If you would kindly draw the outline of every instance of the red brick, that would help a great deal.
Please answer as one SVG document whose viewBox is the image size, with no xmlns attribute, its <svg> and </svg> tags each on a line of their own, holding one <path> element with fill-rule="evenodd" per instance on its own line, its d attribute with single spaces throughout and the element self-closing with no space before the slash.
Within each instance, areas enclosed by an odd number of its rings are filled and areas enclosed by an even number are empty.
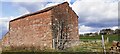
<svg viewBox="0 0 120 54">
<path fill-rule="evenodd" d="M 24 47 L 28 49 L 33 46 L 34 48 L 43 49 L 48 48 L 52 48 L 53 44 L 52 38 L 53 39 L 55 37 L 60 39 L 60 35 L 58 34 L 62 34 L 62 36 L 64 39 L 66 34 L 66 39 L 68 39 L 79 40 L 78 31 L 78 17 L 72 9 L 73 8 L 69 7 L 68 3 L 64 2 L 66 3 L 59 4 L 55 6 L 47 8 L 43 10 L 37 12 L 22 16 L 16 19 L 10 21 L 10 29 L 9 31 L 4 38 L 3 37 L 2 44 L 3 48 L 7 46 L 12 46 L 14 48 L 20 47 Z M 61 27 L 63 28 L 60 28 Z M 61 31 L 63 32 L 60 32 Z"/>
</svg>

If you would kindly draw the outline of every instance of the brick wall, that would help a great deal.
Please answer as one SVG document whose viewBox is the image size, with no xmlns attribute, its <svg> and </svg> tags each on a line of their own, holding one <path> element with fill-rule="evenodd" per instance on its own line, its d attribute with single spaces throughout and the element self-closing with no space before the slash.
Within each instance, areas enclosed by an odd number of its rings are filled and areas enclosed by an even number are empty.
<svg viewBox="0 0 120 54">
<path fill-rule="evenodd" d="M 32 51 L 34 47 L 34 49 L 38 49 L 42 50 L 48 48 L 53 48 L 53 47 L 61 49 L 61 48 L 65 48 L 64 44 L 71 45 L 69 44 L 68 43 L 68 42 L 72 44 L 73 44 L 75 43 L 71 43 L 70 40 L 66 40 L 67 39 L 78 40 L 79 40 L 78 31 L 78 18 L 76 14 L 72 10 L 69 6 L 68 3 L 64 3 L 53 7 L 52 8 L 50 11 L 48 8 L 48 11 L 43 11 L 45 12 L 35 14 L 29 15 L 25 17 L 20 17 L 22 18 L 12 21 L 10 21 L 10 29 L 9 31 L 3 39 L 2 41 L 3 47 L 4 50 L 4 47 L 8 46 L 13 49 L 19 48 L 22 49 L 28 49 L 32 48 Z M 65 40 L 59 41 L 62 39 L 66 39 Z M 57 44 L 54 43 L 58 42 L 57 43 Z M 56 44 L 55 45 L 55 46 L 52 45 Z M 52 40 L 54 39 L 55 41 Z"/>
<path fill-rule="evenodd" d="M 49 12 L 46 12 L 39 14 L 34 15 L 23 18 L 10 22 L 10 28 L 9 35 L 7 36 L 10 36 L 6 38 L 8 39 L 7 41 L 10 45 L 10 47 L 14 48 L 19 47 L 23 47 L 28 48 L 33 47 L 41 49 L 46 47 L 51 48 L 52 48 L 52 43 L 51 45 L 52 41 L 51 26 L 51 11 L 47 11 Z"/>
<path fill-rule="evenodd" d="M 66 4 L 60 5 L 58 6 L 53 9 L 52 10 L 52 16 L 53 14 L 52 19 L 52 24 L 53 22 L 52 28 L 53 32 L 51 33 L 53 33 L 53 37 L 55 40 L 57 46 L 55 47 L 58 48 L 64 48 L 65 46 L 64 47 L 60 47 L 61 45 L 61 44 L 69 46 L 75 43 L 75 40 L 79 40 L 78 31 L 78 18 L 76 14 L 75 14 L 71 8 L 71 6 L 70 8 L 68 3 L 64 3 Z M 62 43 L 60 43 L 59 39 L 60 41 L 62 38 L 62 42 L 61 40 Z M 65 40 L 66 39 L 68 40 Z"/>
</svg>

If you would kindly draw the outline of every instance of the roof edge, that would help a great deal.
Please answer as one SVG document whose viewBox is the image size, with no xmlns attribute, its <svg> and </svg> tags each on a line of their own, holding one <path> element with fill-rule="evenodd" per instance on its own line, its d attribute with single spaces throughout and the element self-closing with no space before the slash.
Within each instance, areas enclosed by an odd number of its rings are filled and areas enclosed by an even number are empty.
<svg viewBox="0 0 120 54">
<path fill-rule="evenodd" d="M 64 2 L 50 7 L 48 7 L 46 8 L 32 13 L 26 14 L 17 18 L 16 18 L 12 20 L 10 20 L 10 22 L 23 18 L 33 15 L 41 13 L 46 12 L 52 9 L 57 6 L 64 4 L 68 3 L 66 4 L 70 5 L 69 4 L 68 2 Z"/>
</svg>

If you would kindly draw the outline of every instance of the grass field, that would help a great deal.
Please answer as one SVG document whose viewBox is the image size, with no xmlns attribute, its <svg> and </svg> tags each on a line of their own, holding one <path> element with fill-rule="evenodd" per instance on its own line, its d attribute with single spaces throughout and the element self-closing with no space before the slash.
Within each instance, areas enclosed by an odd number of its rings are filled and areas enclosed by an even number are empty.
<svg viewBox="0 0 120 54">
<path fill-rule="evenodd" d="M 88 41 L 86 42 L 80 43 L 80 45 L 70 49 L 70 51 L 74 51 L 83 52 L 103 52 L 103 50 L 101 40 L 101 38 L 102 40 L 101 35 L 96 35 L 98 36 L 80 36 L 80 40 L 83 41 Z M 110 47 L 112 46 L 112 42 L 115 41 L 119 41 L 119 37 L 116 33 L 116 35 L 104 35 L 105 45 L 107 53 L 108 52 L 109 52 Z M 109 39 L 107 43 L 107 37 Z M 93 41 L 97 41 L 98 42 L 93 42 Z"/>
<path fill-rule="evenodd" d="M 101 40 L 101 38 L 102 40 L 101 35 L 96 35 L 98 36 L 80 36 L 80 40 Z M 119 38 L 118 34 L 114 35 L 104 35 L 104 37 L 105 41 L 108 37 L 109 39 L 110 42 L 115 41 L 119 41 L 120 38 Z"/>
<path fill-rule="evenodd" d="M 53 51 L 54 53 L 50 53 L 52 51 L 50 50 L 50 52 L 49 52 L 49 50 L 46 52 L 47 53 L 43 52 L 44 54 L 66 54 L 66 53 L 70 53 L 71 52 L 72 53 L 72 52 L 81 52 L 81 54 L 89 53 L 90 54 L 89 52 L 91 52 L 91 54 L 94 54 L 94 53 L 92 53 L 92 52 L 99 52 L 99 53 L 97 53 L 97 54 L 100 54 L 103 53 L 102 43 L 101 43 L 101 35 L 98 35 L 98 36 L 80 36 L 80 44 L 76 46 L 70 48 L 67 48 L 67 49 L 63 50 L 64 52 L 61 52 L 61 51 L 57 51 L 55 50 L 55 51 Z M 104 35 L 104 39 L 105 39 L 105 47 L 106 47 L 106 51 L 109 52 L 109 49 L 111 47 L 112 44 L 112 41 L 119 41 L 119 38 L 118 35 Z M 23 52 L 23 54 L 27 54 L 27 53 L 30 54 L 30 52 Z M 109 42 L 106 42 L 107 38 L 109 38 Z M 19 54 L 17 52 L 13 54 Z M 88 41 L 88 42 L 84 42 L 84 41 Z M 95 43 L 94 41 L 96 41 Z M 4 52 L 3 54 L 5 54 Z M 38 54 L 38 53 L 35 53 Z M 6 52 L 6 53 L 8 53 Z M 65 52 L 67 52 L 65 53 Z M 41 52 L 42 52 L 42 51 Z M 47 52 L 48 52 L 48 53 Z M 9 53 L 10 54 L 10 53 Z M 79 53 L 78 54 L 79 54 Z M 96 54 L 96 53 L 95 54 Z"/>
</svg>

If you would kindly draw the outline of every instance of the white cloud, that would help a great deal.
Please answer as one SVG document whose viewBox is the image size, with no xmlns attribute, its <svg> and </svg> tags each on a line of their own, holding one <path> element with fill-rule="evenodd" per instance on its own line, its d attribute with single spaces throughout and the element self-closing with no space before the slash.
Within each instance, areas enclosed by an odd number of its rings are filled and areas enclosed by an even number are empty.
<svg viewBox="0 0 120 54">
<path fill-rule="evenodd" d="M 7 2 L 46 2 L 46 0 L 2 0 L 0 1 Z"/>
<path fill-rule="evenodd" d="M 9 23 L 8 25 L 8 19 L 6 18 L 0 18 L 0 39 L 1 39 L 4 32 L 5 31 L 7 30 L 8 30 L 9 26 L 8 27 Z M 3 30 L 4 30 L 4 31 L 3 31 Z"/>
<path fill-rule="evenodd" d="M 83 32 L 89 31 L 93 29 L 93 28 L 83 25 L 81 26 L 80 27 L 80 31 Z"/>
<path fill-rule="evenodd" d="M 52 3 L 49 3 L 44 8 L 41 8 L 43 9 L 47 7 L 53 6 L 64 2 L 68 2 L 69 4 L 71 6 L 70 2 L 71 2 L 71 0 L 62 0 L 58 2 L 52 2 Z M 54 1 L 54 0 L 53 0 Z M 56 1 L 56 0 L 55 1 Z"/>
<path fill-rule="evenodd" d="M 9 30 L 9 21 L 14 19 L 17 18 L 17 17 L 14 17 L 14 16 L 10 16 L 10 17 L 2 17 L 2 18 L 0 18 L 0 27 L 1 27 L 1 30 L 0 31 L 2 31 L 2 28 L 3 30 Z M 18 16 L 18 17 L 20 17 Z"/>
<path fill-rule="evenodd" d="M 48 7 L 56 5 L 64 2 L 67 1 L 70 5 L 71 6 L 70 2 L 72 1 L 70 0 L 42 0 L 38 1 L 40 0 L 36 0 L 33 2 L 34 1 L 26 2 L 22 0 L 14 0 L 16 1 L 12 0 L 14 1 L 10 1 L 13 2 L 14 6 L 18 6 L 23 8 L 21 9 L 24 9 L 25 11 L 25 9 L 30 12 L 34 12 L 45 8 Z M 19 2 L 14 2 L 17 1 Z M 26 0 L 26 1 L 27 1 L 28 0 Z M 51 3 L 48 3 L 49 2 Z"/>
<path fill-rule="evenodd" d="M 71 0 L 65 0 L 65 3 L 67 1 L 70 5 Z"/>
<path fill-rule="evenodd" d="M 70 1 L 72 0 L 30 0 L 32 1 L 26 0 L 11 0 L 13 1 L 9 0 L 3 0 L 1 1 L 9 2 L 13 2 L 17 4 L 16 6 L 19 6 L 19 10 L 21 14 L 22 12 L 22 15 L 28 13 L 30 13 L 31 9 L 35 9 L 36 12 L 36 8 L 38 10 L 51 6 L 55 5 L 59 3 L 61 3 L 65 1 L 67 1 L 70 5 L 72 8 L 77 14 L 80 18 L 80 20 L 85 20 L 83 21 L 84 22 L 80 21 L 80 24 L 92 23 L 90 22 L 95 23 L 97 22 L 100 23 L 98 22 L 103 23 L 109 21 L 114 21 L 112 20 L 117 21 L 119 20 L 117 20 L 118 14 L 117 15 L 118 11 L 118 2 L 114 2 L 113 0 L 76 0 L 71 6 Z M 94 32 L 101 29 L 103 28 L 95 28 L 94 26 L 94 28 L 90 26 L 80 25 L 79 24 L 80 28 L 79 26 L 79 32 L 82 33 Z M 114 27 L 110 27 L 113 29 L 117 28 L 113 26 Z M 51 3 L 43 3 L 45 2 L 53 2 Z M 15 17 L 11 17 L 11 19 L 17 18 Z M 32 8 L 27 7 L 29 6 L 32 6 Z M 25 2 L 26 3 L 21 3 L 21 2 Z M 107 27 L 102 27 L 105 28 Z M 1 20 L 0 22 L 1 24 Z M 107 28 L 109 28 L 108 26 Z"/>
<path fill-rule="evenodd" d="M 92 33 L 97 32 L 98 32 L 103 29 L 110 29 L 114 30 L 118 29 L 118 26 L 108 27 L 99 28 L 95 28 L 83 25 L 82 25 L 80 26 L 79 27 L 79 34 L 91 33 L 92 31 Z"/>
<path fill-rule="evenodd" d="M 115 22 L 115 24 L 118 23 L 118 1 L 110 0 L 76 0 L 72 5 L 72 9 L 76 12 L 79 17 L 79 25 L 80 23 L 79 28 L 79 32 L 80 34 L 92 32 L 98 31 L 102 29 L 108 28 L 115 29 L 118 27 L 116 26 L 107 27 L 108 24 L 109 25 L 114 25 Z M 99 26 L 103 26 L 103 27 L 99 27 Z M 106 27 L 104 27 L 105 25 Z"/>
<path fill-rule="evenodd" d="M 22 13 L 22 14 L 30 13 L 32 9 L 35 9 L 36 11 L 43 7 L 44 3 L 38 3 L 38 2 L 30 2 L 30 3 L 29 2 L 11 2 L 12 3 L 12 6 L 17 7 L 19 12 L 18 13 Z M 39 8 L 39 7 L 41 7 Z M 36 9 L 38 9 L 36 10 Z"/>
<path fill-rule="evenodd" d="M 59 4 L 60 3 L 50 3 L 48 4 L 43 8 L 42 9 L 52 6 Z"/>
<path fill-rule="evenodd" d="M 60 2 L 67 1 L 71 1 L 69 0 L 2 0 L 0 1 L 7 2 Z"/>
<path fill-rule="evenodd" d="M 4 29 L 8 30 L 9 26 L 9 22 L 11 18 L 3 17 L 5 18 L 0 18 L 0 26 L 2 30 L 4 28 L 2 27 L 6 27 Z M 1 29 L 0 31 L 2 31 Z"/>
<path fill-rule="evenodd" d="M 4 17 L 0 18 L 0 39 L 2 38 L 2 34 L 3 36 L 9 29 L 9 21 L 13 19 L 15 19 L 15 17 L 10 16 L 12 17 Z"/>
<path fill-rule="evenodd" d="M 80 26 L 79 27 L 79 34 L 89 33 L 94 32 L 96 32 L 101 29 L 99 28 L 94 28 L 83 25 L 82 25 Z"/>
<path fill-rule="evenodd" d="M 118 26 L 115 26 L 111 27 L 105 27 L 100 29 L 110 29 L 114 30 L 118 29 Z"/>
<path fill-rule="evenodd" d="M 23 14 L 29 14 L 30 13 L 27 9 L 23 7 L 19 7 L 19 12 Z"/>
<path fill-rule="evenodd" d="M 79 15 L 81 19 L 84 19 L 89 22 L 93 22 L 94 19 L 94 22 L 98 22 L 105 21 L 113 20 L 117 19 L 118 15 L 118 2 L 114 2 L 110 1 L 112 2 L 106 2 L 110 0 L 104 1 L 106 0 L 78 0 L 74 2 L 72 6 L 73 10 L 78 14 L 76 15 Z"/>
<path fill-rule="evenodd" d="M 0 36 L 2 36 L 2 27 L 0 27 Z"/>
<path fill-rule="evenodd" d="M 115 27 L 111 27 L 112 30 L 118 29 L 118 26 L 113 26 Z"/>
<path fill-rule="evenodd" d="M 7 30 L 8 31 L 8 28 L 9 28 L 9 21 L 19 17 L 19 16 L 22 16 L 22 15 L 27 14 L 31 12 L 31 10 L 35 10 L 36 11 L 41 9 L 45 7 L 49 7 L 49 6 L 52 6 L 64 2 L 64 1 L 68 1 L 70 3 L 71 0 L 31 0 L 31 1 L 30 0 L 1 0 L 2 2 L 12 2 L 13 6 L 16 6 L 18 8 L 18 13 L 21 15 L 18 15 L 18 16 L 12 16 L 12 17 L 2 17 L 0 16 L 0 25 L 1 27 L 0 27 L 0 38 L 2 36 L 2 31 L 3 33 L 7 31 L 3 31 L 3 30 Z M 52 3 L 49 3 L 47 4 L 47 2 L 52 2 Z M 58 2 L 56 3 L 56 2 Z M 0 15 L 1 15 L 1 14 Z"/>
</svg>

